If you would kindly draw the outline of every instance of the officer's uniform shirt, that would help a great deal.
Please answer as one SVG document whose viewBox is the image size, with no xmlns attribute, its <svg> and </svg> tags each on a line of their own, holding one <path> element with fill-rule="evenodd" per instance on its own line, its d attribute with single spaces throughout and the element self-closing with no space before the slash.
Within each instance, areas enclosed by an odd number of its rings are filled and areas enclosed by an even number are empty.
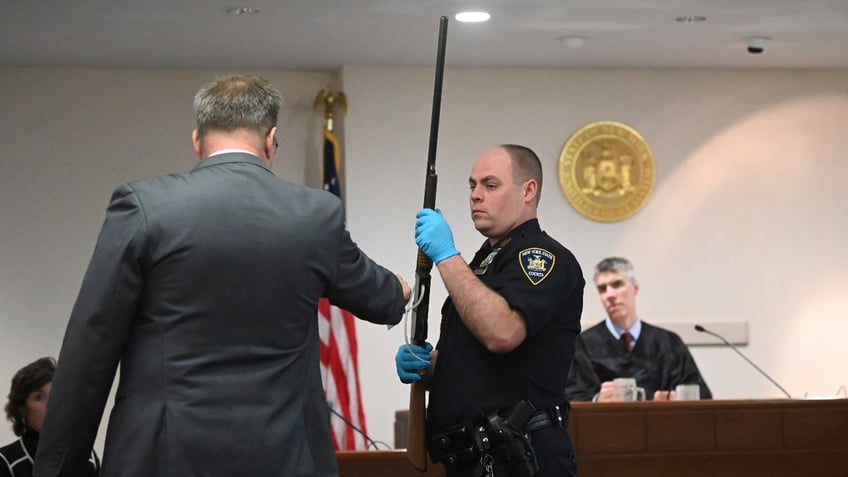
<svg viewBox="0 0 848 477">
<path fill-rule="evenodd" d="M 584 279 L 579 265 L 572 253 L 541 230 L 537 219 L 531 219 L 513 230 L 492 247 L 486 241 L 469 265 L 486 285 L 504 297 L 510 306 L 525 317 L 527 325 L 527 339 L 510 353 L 492 354 L 477 340 L 463 323 L 449 297 L 443 306 L 437 363 L 430 389 L 428 413 L 428 433 L 430 437 L 454 425 L 473 422 L 482 413 L 511 408 L 521 400 L 529 400 L 537 410 L 550 408 L 565 401 L 565 389 L 568 372 L 574 353 L 575 339 L 580 332 Z"/>
</svg>

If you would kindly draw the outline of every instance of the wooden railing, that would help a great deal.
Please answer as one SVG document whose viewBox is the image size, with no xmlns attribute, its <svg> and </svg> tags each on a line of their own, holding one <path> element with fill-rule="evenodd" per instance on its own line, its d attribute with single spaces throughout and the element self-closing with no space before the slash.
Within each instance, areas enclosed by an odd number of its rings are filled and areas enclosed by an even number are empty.
<svg viewBox="0 0 848 477">
<path fill-rule="evenodd" d="M 780 400 L 649 402 L 622 404 L 577 403 L 573 407 L 573 418 L 568 428 L 577 452 L 580 477 L 656 476 L 658 470 L 668 475 L 694 477 L 732 476 L 749 477 L 769 476 L 826 477 L 848 477 L 848 399 L 824 401 Z"/>
<path fill-rule="evenodd" d="M 848 399 L 831 400 L 713 400 L 670 402 L 605 403 L 574 403 L 568 428 L 576 450 L 580 477 L 656 477 L 658 472 L 671 477 L 848 477 Z M 402 451 L 338 452 L 341 477 L 368 477 L 443 476 L 441 465 L 430 465 L 427 473 L 419 473 L 410 465 Z M 397 411 L 396 434 L 403 432 L 405 411 Z M 401 447 L 406 436 L 395 435 L 396 447 Z"/>
</svg>

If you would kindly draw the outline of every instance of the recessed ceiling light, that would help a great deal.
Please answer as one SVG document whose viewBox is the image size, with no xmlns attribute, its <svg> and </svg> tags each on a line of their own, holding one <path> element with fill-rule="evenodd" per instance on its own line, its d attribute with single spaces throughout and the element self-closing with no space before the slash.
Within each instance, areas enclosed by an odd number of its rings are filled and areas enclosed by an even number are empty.
<svg viewBox="0 0 848 477">
<path fill-rule="evenodd" d="M 582 36 L 561 36 L 556 39 L 560 41 L 567 46 L 571 48 L 578 48 L 583 47 L 586 41 L 586 38 Z"/>
<path fill-rule="evenodd" d="M 460 12 L 455 15 L 455 19 L 460 22 L 465 22 L 472 23 L 483 22 L 487 21 L 492 17 L 489 13 L 481 11 L 469 11 L 465 12 Z"/>
<path fill-rule="evenodd" d="M 676 21 L 682 23 L 700 23 L 706 21 L 706 17 L 698 15 L 686 15 L 684 16 L 680 16 L 676 18 Z"/>
<path fill-rule="evenodd" d="M 248 15 L 260 13 L 258 9 L 251 7 L 245 7 L 241 6 L 239 7 L 230 7 L 226 9 L 226 13 L 237 16 L 242 15 Z"/>
</svg>

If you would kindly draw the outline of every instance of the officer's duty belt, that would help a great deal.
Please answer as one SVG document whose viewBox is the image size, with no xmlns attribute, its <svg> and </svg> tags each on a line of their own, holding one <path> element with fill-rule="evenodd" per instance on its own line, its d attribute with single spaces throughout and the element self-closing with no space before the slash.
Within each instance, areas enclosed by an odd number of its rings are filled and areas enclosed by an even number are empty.
<svg viewBox="0 0 848 477">
<path fill-rule="evenodd" d="M 553 426 L 558 426 L 563 428 L 567 428 L 570 406 L 567 402 L 562 405 L 556 405 L 550 408 L 537 411 L 531 416 L 523 428 L 524 432 L 528 433 L 545 428 Z"/>
<path fill-rule="evenodd" d="M 447 466 L 473 466 L 479 463 L 479 459 L 483 451 L 487 451 L 492 445 L 492 435 L 487 435 L 489 421 L 484 419 L 471 424 L 459 424 L 446 429 L 441 433 L 432 436 L 428 442 L 428 450 L 433 461 L 443 463 Z M 562 404 L 533 412 L 524 425 L 518 431 L 525 435 L 548 427 L 557 426 L 567 428 L 570 406 L 567 401 Z M 510 446 L 498 445 L 498 448 L 503 449 Z"/>
</svg>

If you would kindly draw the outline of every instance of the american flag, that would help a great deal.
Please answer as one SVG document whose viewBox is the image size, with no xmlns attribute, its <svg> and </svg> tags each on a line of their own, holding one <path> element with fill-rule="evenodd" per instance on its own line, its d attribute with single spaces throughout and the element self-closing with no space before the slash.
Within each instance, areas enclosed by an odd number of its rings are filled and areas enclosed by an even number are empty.
<svg viewBox="0 0 848 477">
<path fill-rule="evenodd" d="M 351 424 L 367 435 L 364 411 L 361 399 L 358 371 L 357 344 L 355 325 L 355 318 L 350 312 L 331 305 L 326 298 L 321 298 L 318 309 L 321 371 L 326 400 L 333 411 L 342 415 L 350 424 L 335 415 L 331 416 L 331 430 L 335 448 L 339 450 L 364 450 L 369 447 L 364 436 L 354 430 Z M 324 128 L 324 164 L 323 168 L 324 188 L 341 198 L 338 176 L 340 165 L 340 151 L 338 141 L 334 133 Z"/>
</svg>

